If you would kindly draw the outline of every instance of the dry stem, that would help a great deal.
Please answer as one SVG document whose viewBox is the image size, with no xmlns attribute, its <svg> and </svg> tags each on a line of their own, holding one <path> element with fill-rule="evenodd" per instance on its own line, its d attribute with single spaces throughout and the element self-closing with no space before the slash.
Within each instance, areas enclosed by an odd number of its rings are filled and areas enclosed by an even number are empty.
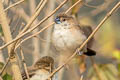
<svg viewBox="0 0 120 80">
<path fill-rule="evenodd" d="M 37 58 L 38 60 L 40 56 L 40 51 L 41 51 L 39 43 L 41 42 L 36 38 L 34 38 L 33 37 L 32 42 L 34 49 L 34 51 L 32 53 L 33 59 L 33 63 L 36 62 Z M 40 9 L 41 3 L 45 0 L 41 0 L 37 6 L 36 8 L 36 1 L 34 0 L 29 0 L 30 10 L 30 14 L 32 14 L 37 11 L 38 11 L 39 7 Z M 38 18 L 36 18 L 36 19 L 31 26 L 35 25 L 39 22 Z M 37 31 L 38 33 L 38 28 L 36 28 L 33 32 L 32 30 L 32 34 L 36 33 Z M 50 1 L 46 2 L 49 3 L 49 2 Z M 46 5 L 47 5 L 47 4 L 46 3 Z"/>
<path fill-rule="evenodd" d="M 36 11 L 30 19 L 29 21 L 23 30 L 22 30 L 18 36 L 23 33 L 27 30 L 28 30 L 31 25 L 33 22 L 37 17 L 47 2 L 47 0 L 41 0 L 44 2 L 40 2 L 41 4 L 40 8 Z"/>
<path fill-rule="evenodd" d="M 32 31 L 40 25 L 50 17 L 59 9 L 69 0 L 64 0 L 52 13 L 43 19 L 35 26 L 25 32 L 14 39 L 10 41 L 4 45 L 0 47 L 0 50 L 6 47 L 12 43 L 18 40 L 22 37 L 28 33 L 30 33 Z"/>
<path fill-rule="evenodd" d="M 3 5 L 1 0 L 0 1 L 0 19 L 3 31 L 6 43 L 7 42 L 8 42 L 12 40 L 12 36 L 10 31 L 10 27 L 9 27 L 8 23 L 4 10 Z M 15 80 L 22 80 L 22 78 L 19 67 L 17 63 L 17 58 L 16 60 L 15 54 L 12 48 L 13 48 L 13 44 L 10 45 L 6 47 L 8 47 L 8 53 L 10 57 L 11 67 Z M 12 59 L 11 57 L 12 55 Z"/>
<path fill-rule="evenodd" d="M 11 57 L 9 57 L 6 62 L 6 63 L 3 67 L 0 73 L 0 75 L 2 75 L 4 71 L 7 66 L 8 62 L 9 64 L 10 58 Z"/>
<path fill-rule="evenodd" d="M 81 0 L 79 0 L 69 8 L 65 13 L 67 13 L 74 7 L 79 3 L 80 3 L 84 2 Z"/>
<path fill-rule="evenodd" d="M 17 5 L 18 5 L 25 1 L 26 0 L 21 0 L 17 2 L 4 9 L 4 11 L 6 11 L 11 8 L 16 6 Z"/>
<path fill-rule="evenodd" d="M 47 29 L 49 27 L 54 24 L 54 22 L 45 27 L 41 29 L 41 30 L 30 36 L 21 41 L 15 48 L 15 50 L 24 42 L 29 39 L 33 37 L 34 37 L 39 34 L 43 31 Z"/>
<path fill-rule="evenodd" d="M 23 52 L 20 46 L 20 52 L 22 59 L 23 64 L 26 75 L 28 80 L 30 80 L 29 73 L 28 75 L 27 65 L 26 65 L 24 57 Z"/>
</svg>

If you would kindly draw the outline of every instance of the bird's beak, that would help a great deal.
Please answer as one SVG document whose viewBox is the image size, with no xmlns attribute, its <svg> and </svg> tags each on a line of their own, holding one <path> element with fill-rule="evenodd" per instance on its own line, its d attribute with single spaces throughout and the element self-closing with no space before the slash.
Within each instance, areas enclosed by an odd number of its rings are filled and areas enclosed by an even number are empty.
<svg viewBox="0 0 120 80">
<path fill-rule="evenodd" d="M 56 18 L 54 22 L 57 24 L 60 24 L 61 22 L 59 18 Z"/>
</svg>

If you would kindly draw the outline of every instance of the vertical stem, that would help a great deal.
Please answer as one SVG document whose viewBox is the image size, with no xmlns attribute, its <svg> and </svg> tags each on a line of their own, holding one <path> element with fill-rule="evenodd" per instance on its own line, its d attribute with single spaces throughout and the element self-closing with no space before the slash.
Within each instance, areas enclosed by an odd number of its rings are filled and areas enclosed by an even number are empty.
<svg viewBox="0 0 120 80">
<path fill-rule="evenodd" d="M 48 33 L 45 34 L 46 42 L 44 46 L 44 50 L 43 53 L 44 55 L 48 55 L 49 54 L 49 50 L 51 41 L 51 37 L 52 27 L 48 28 L 46 32 Z M 55 6 L 55 0 L 51 0 L 53 1 L 49 1 L 47 10 L 46 15 L 49 13 L 50 13 L 54 10 Z M 53 16 L 51 16 L 51 18 L 45 23 L 49 24 L 52 23 L 53 19 Z M 51 5 L 52 4 L 54 5 Z"/>
<path fill-rule="evenodd" d="M 8 22 L 6 18 L 6 15 L 5 15 L 2 3 L 2 1 L 0 0 L 0 19 L 2 27 L 3 32 L 4 34 L 4 38 L 7 43 L 9 40 L 12 40 L 12 38 L 9 25 L 8 26 Z M 8 45 L 10 46 L 7 46 L 8 50 L 8 52 L 10 52 L 12 45 Z"/>
<path fill-rule="evenodd" d="M 34 47 L 34 50 L 32 54 L 33 56 L 33 63 L 37 61 L 35 60 L 38 60 L 40 56 L 40 48 L 39 39 L 35 38 L 32 38 L 32 42 Z M 31 16 L 35 11 L 39 10 L 39 9 L 41 6 L 44 0 L 41 0 L 38 5 L 36 10 L 35 0 L 29 0 L 30 2 L 30 10 Z M 37 24 L 39 22 L 37 18 L 33 23 L 33 25 Z M 35 34 L 34 33 L 38 32 L 38 28 L 37 28 L 31 33 Z M 39 7 L 39 5 L 40 5 L 40 6 Z"/>
<path fill-rule="evenodd" d="M 9 27 L 8 23 L 5 12 L 4 11 L 3 5 L 1 0 L 0 1 L 0 19 L 2 27 L 2 28 L 4 35 L 5 41 L 6 43 L 12 40 L 12 36 L 10 31 L 10 27 Z M 10 58 L 11 66 L 11 70 L 12 68 L 13 75 L 15 79 L 16 80 L 22 80 L 22 78 L 19 67 L 17 63 L 17 59 L 16 59 L 14 51 L 12 51 L 13 44 L 12 44 L 8 46 L 7 45 L 9 57 L 11 55 L 15 56 L 12 58 Z"/>
<path fill-rule="evenodd" d="M 26 65 L 23 53 L 21 46 L 20 48 L 20 52 L 22 59 L 23 64 L 26 75 L 28 80 L 30 80 L 29 73 L 28 72 L 27 65 Z"/>
</svg>

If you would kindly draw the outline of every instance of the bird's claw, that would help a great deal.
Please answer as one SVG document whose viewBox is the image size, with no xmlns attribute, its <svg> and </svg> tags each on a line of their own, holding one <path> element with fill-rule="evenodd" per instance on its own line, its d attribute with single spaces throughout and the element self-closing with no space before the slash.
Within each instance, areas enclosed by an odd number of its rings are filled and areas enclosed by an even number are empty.
<svg viewBox="0 0 120 80">
<path fill-rule="evenodd" d="M 77 54 L 81 56 L 83 53 L 83 52 L 78 49 L 76 50 Z"/>
</svg>

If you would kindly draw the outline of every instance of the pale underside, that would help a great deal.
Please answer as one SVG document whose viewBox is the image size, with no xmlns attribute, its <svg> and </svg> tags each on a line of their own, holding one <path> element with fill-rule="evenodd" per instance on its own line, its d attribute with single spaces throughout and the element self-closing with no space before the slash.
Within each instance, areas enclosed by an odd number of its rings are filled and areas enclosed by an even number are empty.
<svg viewBox="0 0 120 80">
<path fill-rule="evenodd" d="M 82 34 L 84 33 L 81 31 L 80 30 L 77 25 L 72 24 L 70 24 L 66 21 L 60 24 L 56 24 L 55 23 L 53 32 L 52 37 L 52 42 L 54 46 L 55 46 L 58 51 L 62 52 L 66 52 L 73 53 L 76 49 L 77 48 L 86 40 L 86 36 Z M 72 26 L 74 25 L 74 27 Z"/>
<path fill-rule="evenodd" d="M 51 73 L 43 69 L 39 69 L 41 70 L 37 70 L 35 73 L 35 75 L 34 75 L 29 79 L 32 80 L 48 80 L 48 78 L 50 74 Z M 57 80 L 57 76 L 55 74 L 52 78 L 52 80 Z"/>
<path fill-rule="evenodd" d="M 40 70 L 36 71 L 36 74 L 29 79 L 31 80 L 46 80 L 47 79 L 49 74 L 51 74 L 47 71 Z"/>
</svg>

